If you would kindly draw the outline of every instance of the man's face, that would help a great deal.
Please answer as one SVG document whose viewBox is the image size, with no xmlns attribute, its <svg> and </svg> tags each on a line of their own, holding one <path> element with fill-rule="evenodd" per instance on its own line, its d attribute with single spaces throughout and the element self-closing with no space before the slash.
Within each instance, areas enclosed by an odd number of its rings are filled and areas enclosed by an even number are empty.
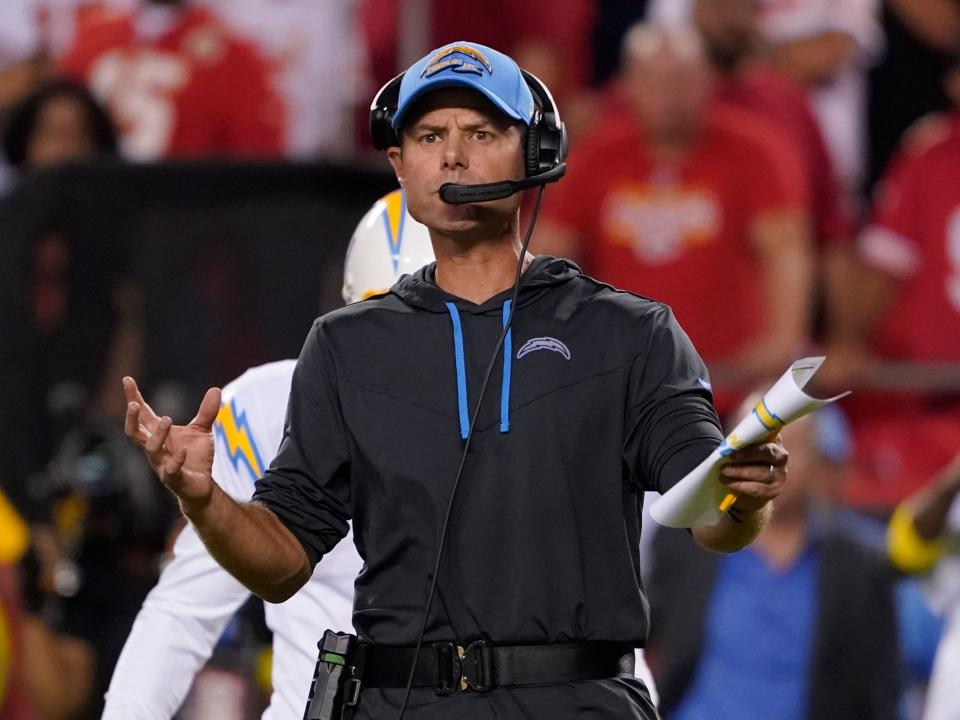
<svg viewBox="0 0 960 720">
<path fill-rule="evenodd" d="M 501 231 L 515 217 L 521 201 L 519 194 L 500 200 L 475 204 L 453 205 L 443 201 L 437 192 L 444 183 L 475 184 L 524 178 L 525 173 L 523 155 L 523 127 L 501 113 L 479 93 L 463 88 L 448 88 L 430 92 L 413 108 L 405 122 L 401 139 L 402 147 L 388 149 L 388 157 L 406 193 L 409 212 L 417 220 L 434 230 L 451 236 L 486 238 Z"/>
<path fill-rule="evenodd" d="M 665 140 L 687 140 L 698 133 L 711 90 L 709 69 L 702 55 L 682 53 L 665 46 L 661 51 L 644 58 L 635 58 L 628 63 L 625 75 L 627 94 L 633 108 L 650 138 Z"/>
<path fill-rule="evenodd" d="M 757 0 L 697 0 L 694 9 L 694 22 L 703 39 L 706 51 L 713 63 L 723 71 L 733 70 L 740 61 L 750 52 L 754 39 L 758 14 Z"/>
</svg>

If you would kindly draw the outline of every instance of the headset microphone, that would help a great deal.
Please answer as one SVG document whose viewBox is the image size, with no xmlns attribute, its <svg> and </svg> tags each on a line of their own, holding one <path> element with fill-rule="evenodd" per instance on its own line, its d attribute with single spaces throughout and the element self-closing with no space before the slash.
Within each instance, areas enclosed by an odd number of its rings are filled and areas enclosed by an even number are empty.
<svg viewBox="0 0 960 720">
<path fill-rule="evenodd" d="M 560 179 L 566 173 L 566 163 L 562 162 L 554 168 L 541 174 L 519 180 L 510 180 L 479 184 L 464 185 L 449 183 L 443 184 L 439 190 L 440 197 L 445 202 L 451 204 L 459 204 L 485 202 L 506 198 L 520 191 L 554 182 Z"/>
</svg>

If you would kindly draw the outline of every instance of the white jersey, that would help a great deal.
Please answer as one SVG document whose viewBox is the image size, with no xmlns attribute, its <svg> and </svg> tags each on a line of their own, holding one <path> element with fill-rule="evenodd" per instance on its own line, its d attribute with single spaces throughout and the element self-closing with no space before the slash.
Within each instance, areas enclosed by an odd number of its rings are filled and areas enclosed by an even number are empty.
<svg viewBox="0 0 960 720">
<path fill-rule="evenodd" d="M 188 524 L 175 543 L 173 560 L 164 568 L 158 584 L 146 598 L 116 666 L 106 698 L 103 720 L 169 720 L 181 706 L 197 673 L 210 656 L 227 622 L 251 594 L 210 556 L 193 527 Z M 275 720 L 302 717 L 316 660 L 317 642 L 325 629 L 352 631 L 353 582 L 362 565 L 350 534 L 319 562 L 309 582 L 292 598 L 281 604 L 265 603 L 267 625 L 273 633 L 272 698 L 263 719 Z M 218 484 L 233 498 L 244 502 L 252 497 L 255 480 L 261 476 L 280 444 L 295 360 L 286 360 L 251 369 L 224 388 L 222 408 L 215 424 L 216 445 L 213 475 Z"/>
</svg>

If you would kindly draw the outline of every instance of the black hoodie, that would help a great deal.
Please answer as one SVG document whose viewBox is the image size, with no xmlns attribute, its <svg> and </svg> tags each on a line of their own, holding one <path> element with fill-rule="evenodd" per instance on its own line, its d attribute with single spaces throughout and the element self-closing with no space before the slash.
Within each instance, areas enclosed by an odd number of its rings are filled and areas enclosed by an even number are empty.
<svg viewBox="0 0 960 720">
<path fill-rule="evenodd" d="M 643 490 L 666 491 L 723 441 L 703 363 L 665 305 L 612 288 L 587 277 L 569 261 L 538 256 L 523 277 L 512 327 L 487 389 L 451 517 L 445 553 L 425 642 L 487 640 L 497 644 L 620 641 L 643 645 L 648 631 L 648 608 L 640 580 L 639 539 Z M 391 646 L 415 644 L 443 517 L 485 371 L 509 309 L 510 289 L 479 305 L 452 296 L 435 286 L 432 265 L 401 279 L 388 293 L 329 313 L 315 322 L 295 369 L 283 443 L 253 498 L 273 510 L 300 541 L 314 564 L 345 535 L 352 518 L 355 542 L 365 564 L 356 582 L 354 624 L 361 639 Z"/>
</svg>

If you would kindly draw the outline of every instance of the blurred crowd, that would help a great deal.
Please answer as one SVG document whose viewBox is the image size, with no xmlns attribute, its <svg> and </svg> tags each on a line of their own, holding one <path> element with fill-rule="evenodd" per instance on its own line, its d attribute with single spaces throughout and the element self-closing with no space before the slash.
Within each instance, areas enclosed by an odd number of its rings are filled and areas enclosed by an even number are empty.
<svg viewBox="0 0 960 720">
<path fill-rule="evenodd" d="M 646 545 L 654 625 L 647 655 L 659 685 L 664 718 L 960 719 L 960 701 L 946 686 L 960 676 L 960 300 L 960 0 L 489 0 L 478 7 L 427 0 L 5 0 L 0 3 L 0 196 L 54 165 L 92 160 L 145 164 L 204 159 L 376 162 L 366 131 L 368 105 L 377 88 L 431 48 L 461 38 L 508 52 L 549 86 L 572 136 L 567 177 L 547 190 L 534 251 L 570 257 L 603 282 L 669 303 L 710 368 L 718 411 L 727 421 L 737 418 L 744 395 L 779 376 L 796 357 L 826 354 L 818 391 L 855 390 L 837 409 L 785 430 L 792 477 L 772 523 L 754 547 L 726 558 L 699 551 L 686 535 L 661 530 Z M 44 471 L 28 478 L 2 477 L 0 498 L 0 720 L 95 719 L 123 640 L 179 528 L 176 509 L 122 437 L 120 379 L 143 364 L 141 293 L 133 276 L 116 286 L 114 326 L 97 387 L 60 390 Z M 252 718 L 265 701 L 262 611 L 254 604 L 231 625 L 206 676 L 200 676 L 182 717 Z M 29 322 L 38 335 L 61 331 L 70 259 L 68 240 L 54 233 L 37 238 L 28 262 Z M 6 498 L 31 497 L 29 511 Z"/>
</svg>

